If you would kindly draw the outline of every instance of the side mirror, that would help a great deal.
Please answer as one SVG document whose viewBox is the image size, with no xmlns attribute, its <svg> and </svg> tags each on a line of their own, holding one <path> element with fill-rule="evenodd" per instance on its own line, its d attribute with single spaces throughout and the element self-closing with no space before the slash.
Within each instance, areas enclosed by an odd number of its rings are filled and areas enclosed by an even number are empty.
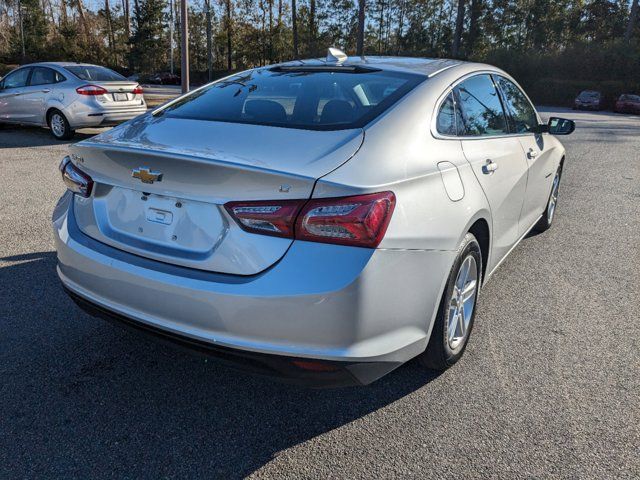
<svg viewBox="0 0 640 480">
<path fill-rule="evenodd" d="M 548 133 L 555 135 L 568 135 L 572 133 L 575 129 L 575 122 L 571 120 L 555 117 L 550 117 L 548 124 Z"/>
</svg>

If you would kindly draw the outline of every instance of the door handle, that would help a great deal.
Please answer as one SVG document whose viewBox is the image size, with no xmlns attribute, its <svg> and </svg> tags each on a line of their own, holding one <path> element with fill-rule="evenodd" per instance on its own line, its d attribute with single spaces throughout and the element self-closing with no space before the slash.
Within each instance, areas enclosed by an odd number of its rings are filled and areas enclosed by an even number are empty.
<svg viewBox="0 0 640 480">
<path fill-rule="evenodd" d="M 482 170 L 483 174 L 491 175 L 492 174 L 497 170 L 498 166 L 498 164 L 489 159 L 487 159 L 485 164 L 482 166 Z"/>
<path fill-rule="evenodd" d="M 49 88 L 44 88 L 43 90 L 42 88 L 42 93 L 50 93 L 51 91 L 51 89 Z"/>
<path fill-rule="evenodd" d="M 527 157 L 530 159 L 533 159 L 537 157 L 539 153 L 532 148 L 530 148 L 527 153 Z"/>
</svg>

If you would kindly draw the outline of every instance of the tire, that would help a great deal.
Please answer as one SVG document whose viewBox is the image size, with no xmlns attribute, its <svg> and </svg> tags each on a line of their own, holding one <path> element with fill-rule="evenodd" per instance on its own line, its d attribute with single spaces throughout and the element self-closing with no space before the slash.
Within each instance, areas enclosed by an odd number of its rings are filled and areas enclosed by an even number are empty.
<svg viewBox="0 0 640 480">
<path fill-rule="evenodd" d="M 562 166 L 559 166 L 554 177 L 552 187 L 544 213 L 538 222 L 533 228 L 534 231 L 541 233 L 551 228 L 551 226 L 555 217 L 555 213 L 557 209 L 557 205 L 559 188 L 562 172 Z"/>
<path fill-rule="evenodd" d="M 51 132 L 54 137 L 59 140 L 70 140 L 74 135 L 76 131 L 72 130 L 65 116 L 61 112 L 57 110 L 52 110 L 48 116 L 47 121 Z"/>
<path fill-rule="evenodd" d="M 482 279 L 482 257 L 480 245 L 473 234 L 467 233 L 461 244 L 447 281 L 446 287 L 442 296 L 428 345 L 424 353 L 420 355 L 419 360 L 423 365 L 432 370 L 442 371 L 454 365 L 462 356 L 466 348 L 472 330 L 476 312 L 478 294 Z M 460 290 L 467 291 L 467 295 L 461 295 Z M 462 311 L 459 305 L 463 305 Z M 464 271 L 468 272 L 465 277 Z"/>
</svg>

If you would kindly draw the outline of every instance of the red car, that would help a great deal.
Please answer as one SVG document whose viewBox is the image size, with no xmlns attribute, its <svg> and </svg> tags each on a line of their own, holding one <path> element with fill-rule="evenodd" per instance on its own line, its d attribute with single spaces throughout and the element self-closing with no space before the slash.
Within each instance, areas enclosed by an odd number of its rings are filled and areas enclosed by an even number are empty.
<svg viewBox="0 0 640 480">
<path fill-rule="evenodd" d="M 615 103 L 614 107 L 614 111 L 620 113 L 633 113 L 640 114 L 640 95 L 630 94 L 622 94 Z"/>
</svg>

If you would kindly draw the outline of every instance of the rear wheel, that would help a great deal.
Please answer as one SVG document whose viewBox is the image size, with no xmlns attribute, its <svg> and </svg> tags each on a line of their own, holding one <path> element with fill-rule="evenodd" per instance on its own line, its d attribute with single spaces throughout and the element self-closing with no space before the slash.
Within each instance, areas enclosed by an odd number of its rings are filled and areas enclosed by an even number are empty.
<svg viewBox="0 0 640 480">
<path fill-rule="evenodd" d="M 427 367 L 434 370 L 445 370 L 457 362 L 462 356 L 466 347 L 473 325 L 482 272 L 482 258 L 480 246 L 474 234 L 468 233 L 461 244 L 454 264 L 450 272 L 446 287 L 442 297 L 428 345 L 426 350 L 420 357 L 420 361 Z"/>
<path fill-rule="evenodd" d="M 48 119 L 48 124 L 52 134 L 56 139 L 61 140 L 68 140 L 72 138 L 75 132 L 71 128 L 66 118 L 60 111 L 54 110 L 49 114 Z"/>
<path fill-rule="evenodd" d="M 544 212 L 538 223 L 534 226 L 534 230 L 538 232 L 543 232 L 547 230 L 551 227 L 557 207 L 559 187 L 562 171 L 562 166 L 560 166 L 555 174 L 550 195 Z"/>
</svg>

